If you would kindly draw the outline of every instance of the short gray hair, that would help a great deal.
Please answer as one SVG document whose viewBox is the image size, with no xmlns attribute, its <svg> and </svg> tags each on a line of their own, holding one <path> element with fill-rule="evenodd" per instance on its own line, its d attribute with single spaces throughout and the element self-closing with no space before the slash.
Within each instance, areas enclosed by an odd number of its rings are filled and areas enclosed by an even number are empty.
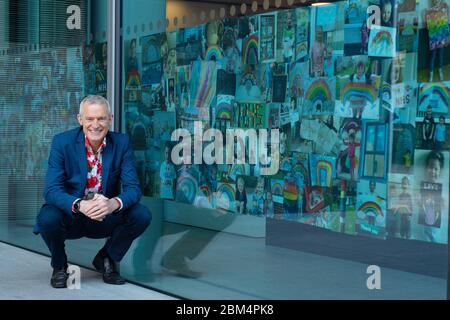
<svg viewBox="0 0 450 320">
<path fill-rule="evenodd" d="M 108 100 L 103 97 L 99 95 L 88 95 L 81 101 L 79 109 L 79 113 L 81 116 L 83 107 L 86 104 L 90 105 L 97 104 L 106 106 L 107 108 L 108 113 L 111 114 L 111 109 Z"/>
</svg>

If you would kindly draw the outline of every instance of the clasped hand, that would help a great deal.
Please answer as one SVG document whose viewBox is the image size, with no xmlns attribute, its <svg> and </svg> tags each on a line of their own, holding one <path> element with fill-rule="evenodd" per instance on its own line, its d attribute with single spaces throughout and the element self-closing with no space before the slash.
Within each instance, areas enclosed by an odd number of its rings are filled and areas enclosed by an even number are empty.
<svg viewBox="0 0 450 320">
<path fill-rule="evenodd" d="M 112 199 L 109 199 L 103 195 L 99 194 L 96 194 L 93 199 L 89 200 L 82 200 L 80 204 L 80 209 L 79 211 L 89 218 L 94 220 L 101 221 L 109 214 L 115 211 L 118 207 L 117 202 Z"/>
</svg>

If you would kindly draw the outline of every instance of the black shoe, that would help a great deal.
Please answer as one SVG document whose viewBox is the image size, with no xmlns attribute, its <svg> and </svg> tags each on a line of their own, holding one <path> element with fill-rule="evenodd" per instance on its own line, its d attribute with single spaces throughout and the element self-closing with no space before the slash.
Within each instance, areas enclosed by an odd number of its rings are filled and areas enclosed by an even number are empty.
<svg viewBox="0 0 450 320">
<path fill-rule="evenodd" d="M 67 273 L 65 268 L 60 268 L 62 269 L 54 269 L 52 275 L 50 283 L 53 288 L 67 288 L 67 280 L 69 275 Z"/>
<path fill-rule="evenodd" d="M 118 264 L 111 259 L 110 257 L 99 252 L 95 257 L 93 261 L 93 265 L 97 271 L 103 273 L 103 280 L 105 283 L 117 285 L 121 285 L 125 284 L 125 280 L 120 276 Z"/>
</svg>

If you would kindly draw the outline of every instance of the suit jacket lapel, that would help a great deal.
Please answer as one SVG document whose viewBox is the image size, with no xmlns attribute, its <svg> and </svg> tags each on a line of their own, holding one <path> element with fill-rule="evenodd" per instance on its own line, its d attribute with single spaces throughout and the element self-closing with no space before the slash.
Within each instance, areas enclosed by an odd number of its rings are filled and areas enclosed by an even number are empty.
<svg viewBox="0 0 450 320">
<path fill-rule="evenodd" d="M 102 152 L 102 189 L 104 196 L 106 192 L 108 178 L 110 171 L 112 160 L 113 147 L 112 140 L 108 134 L 107 136 L 106 145 L 104 150 Z"/>
<path fill-rule="evenodd" d="M 82 193 L 84 197 L 84 191 L 86 187 L 87 173 L 88 168 L 87 167 L 87 157 L 86 148 L 84 142 L 84 134 L 82 129 L 78 135 L 76 146 L 76 151 L 78 163 L 79 164 L 83 188 L 81 193 Z"/>
</svg>

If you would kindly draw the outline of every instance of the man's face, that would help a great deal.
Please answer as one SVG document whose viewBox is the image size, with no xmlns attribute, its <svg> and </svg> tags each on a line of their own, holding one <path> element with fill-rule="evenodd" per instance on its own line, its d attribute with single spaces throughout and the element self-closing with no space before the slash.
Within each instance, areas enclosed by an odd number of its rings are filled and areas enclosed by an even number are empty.
<svg viewBox="0 0 450 320">
<path fill-rule="evenodd" d="M 97 104 L 89 104 L 91 105 L 85 103 L 82 108 L 83 112 L 78 115 L 78 120 L 79 124 L 83 127 L 83 131 L 87 137 L 91 145 L 100 145 L 107 134 L 109 130 L 112 120 L 112 116 L 105 105 Z"/>
</svg>

